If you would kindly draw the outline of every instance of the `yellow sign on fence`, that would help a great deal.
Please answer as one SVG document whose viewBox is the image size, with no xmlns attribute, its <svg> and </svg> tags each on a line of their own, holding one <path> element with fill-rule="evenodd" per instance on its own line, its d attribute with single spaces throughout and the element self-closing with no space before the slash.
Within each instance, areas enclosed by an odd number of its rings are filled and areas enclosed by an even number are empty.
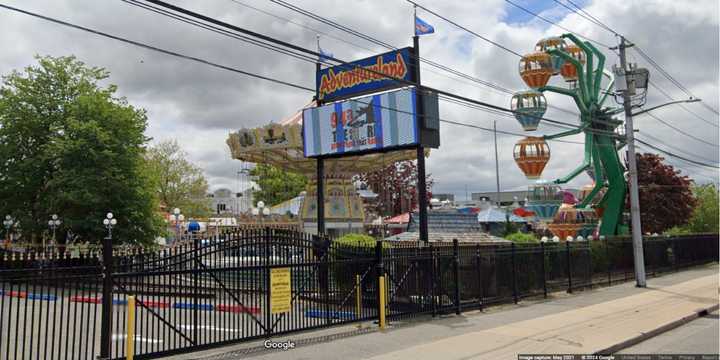
<svg viewBox="0 0 720 360">
<path fill-rule="evenodd" d="M 270 274 L 270 288 L 271 302 L 270 306 L 272 314 L 290 312 L 291 308 L 291 297 L 292 293 L 291 288 L 291 273 L 290 268 L 272 268 Z"/>
</svg>

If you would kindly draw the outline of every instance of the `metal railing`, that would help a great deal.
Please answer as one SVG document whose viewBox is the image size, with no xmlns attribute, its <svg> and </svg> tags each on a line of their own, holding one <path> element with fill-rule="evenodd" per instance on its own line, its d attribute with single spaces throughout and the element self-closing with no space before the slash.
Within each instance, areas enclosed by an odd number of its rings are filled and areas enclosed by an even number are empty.
<svg viewBox="0 0 720 360">
<path fill-rule="evenodd" d="M 499 303 L 510 303 L 559 291 L 569 292 L 633 280 L 632 244 L 628 238 L 559 243 L 492 245 L 433 242 L 429 244 L 386 242 L 346 244 L 292 230 L 280 229 L 240 229 L 154 251 L 123 248 L 111 249 L 112 261 L 103 261 L 103 250 L 95 246 L 79 252 L 60 251 L 46 252 L 0 252 L 0 359 L 96 359 L 105 345 L 108 358 L 125 359 L 130 348 L 137 359 L 180 353 L 305 330 L 364 321 L 386 319 L 390 323 L 411 317 L 455 313 Z M 648 237 L 643 240 L 648 277 L 718 260 L 718 234 L 673 237 Z M 128 311 L 128 299 L 134 299 L 134 311 Z M 106 293 L 112 301 L 101 301 Z M 100 331 L 106 322 L 109 331 Z"/>
</svg>

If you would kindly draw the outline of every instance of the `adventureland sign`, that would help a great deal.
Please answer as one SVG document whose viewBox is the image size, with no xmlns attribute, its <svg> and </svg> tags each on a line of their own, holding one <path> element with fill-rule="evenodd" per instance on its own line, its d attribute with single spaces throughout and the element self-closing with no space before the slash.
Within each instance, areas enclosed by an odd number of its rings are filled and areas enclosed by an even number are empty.
<svg viewBox="0 0 720 360">
<path fill-rule="evenodd" d="M 318 91 L 318 99 L 323 102 L 327 102 L 344 99 L 354 96 L 400 87 L 407 86 L 393 79 L 401 79 L 414 82 L 414 72 L 411 66 L 410 56 L 412 48 L 409 47 L 344 64 L 322 69 L 316 73 L 316 84 Z"/>
</svg>

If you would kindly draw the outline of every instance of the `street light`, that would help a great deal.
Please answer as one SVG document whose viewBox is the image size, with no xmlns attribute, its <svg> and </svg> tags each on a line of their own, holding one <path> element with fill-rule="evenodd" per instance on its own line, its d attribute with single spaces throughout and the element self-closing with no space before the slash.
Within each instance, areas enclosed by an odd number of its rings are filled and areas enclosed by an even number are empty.
<svg viewBox="0 0 720 360">
<path fill-rule="evenodd" d="M 52 231 L 52 240 L 53 246 L 56 242 L 56 228 L 62 223 L 57 214 L 53 214 L 48 222 L 48 225 Z M 47 250 L 46 249 L 45 239 L 43 236 L 43 251 Z"/>
<path fill-rule="evenodd" d="M 110 240 L 112 239 L 112 228 L 117 224 L 117 220 L 112 216 L 114 215 L 111 212 L 107 213 L 106 217 L 103 221 L 103 223 L 107 229 L 108 230 L 108 234 L 107 239 Z"/>
<path fill-rule="evenodd" d="M 3 224 L 6 230 L 6 248 L 9 247 L 11 239 L 10 238 L 10 229 L 14 223 L 13 219 L 10 215 L 6 215 Z"/>
<path fill-rule="evenodd" d="M 255 216 L 260 216 L 261 224 L 264 222 L 264 217 L 270 215 L 270 209 L 267 207 L 265 207 L 265 203 L 262 201 L 257 202 L 257 207 L 253 208 L 252 211 L 252 215 Z"/>
<path fill-rule="evenodd" d="M 176 227 L 176 241 L 181 240 L 180 235 L 180 222 L 184 221 L 184 216 L 181 212 L 179 208 L 174 208 L 173 211 L 172 219 L 174 220 Z"/>
</svg>

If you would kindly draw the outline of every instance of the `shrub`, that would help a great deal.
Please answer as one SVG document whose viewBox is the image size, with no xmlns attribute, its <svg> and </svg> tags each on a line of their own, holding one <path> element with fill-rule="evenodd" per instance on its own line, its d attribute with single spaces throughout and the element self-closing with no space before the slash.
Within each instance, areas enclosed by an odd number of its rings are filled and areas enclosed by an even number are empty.
<svg viewBox="0 0 720 360">
<path fill-rule="evenodd" d="M 505 239 L 509 240 L 515 243 L 535 243 L 539 242 L 537 238 L 534 234 L 528 233 L 516 232 L 505 236 Z"/>
</svg>

